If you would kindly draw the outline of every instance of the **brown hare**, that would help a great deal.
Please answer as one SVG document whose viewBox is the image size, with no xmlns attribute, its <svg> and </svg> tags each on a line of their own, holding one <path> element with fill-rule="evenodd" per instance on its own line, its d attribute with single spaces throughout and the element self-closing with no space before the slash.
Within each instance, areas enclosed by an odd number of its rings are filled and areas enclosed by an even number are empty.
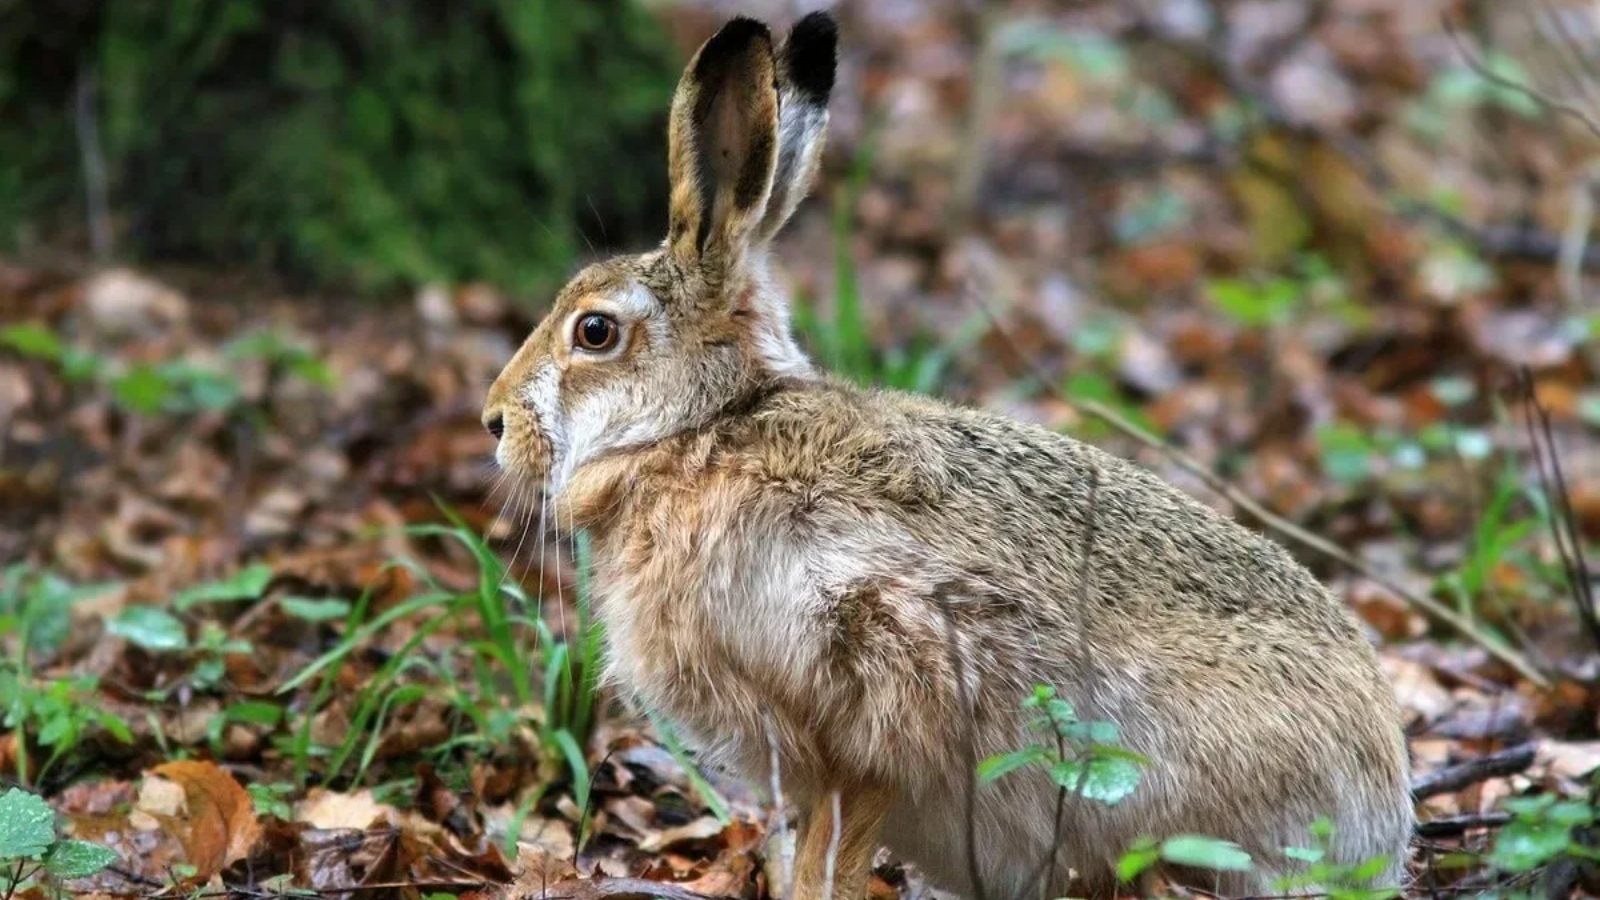
<svg viewBox="0 0 1600 900">
<path fill-rule="evenodd" d="M 792 893 L 803 900 L 860 898 L 879 844 L 921 867 L 936 884 L 972 897 L 1015 898 L 1065 890 L 1074 872 L 1090 893 L 1111 894 L 1117 858 L 1137 837 L 1197 833 L 1237 842 L 1255 858 L 1252 872 L 1206 877 L 1200 886 L 1227 894 L 1266 893 L 1291 865 L 1282 848 L 1308 844 L 1307 825 L 1326 815 L 1336 828 L 1327 853 L 1333 863 L 1389 859 L 1379 884 L 1399 885 L 1412 826 L 1407 755 L 1395 699 L 1352 615 L 1280 546 L 1215 513 L 1137 466 L 1041 428 L 920 397 L 848 386 L 815 369 L 792 337 L 787 299 L 769 276 L 768 243 L 808 191 L 823 144 L 837 55 L 834 20 L 819 12 L 800 20 L 779 47 L 761 22 L 734 18 L 690 60 L 672 105 L 669 132 L 670 230 L 661 248 L 591 266 L 576 276 L 491 387 L 483 413 L 505 470 L 543 487 L 559 521 L 591 532 L 596 603 L 608 637 L 608 678 L 641 703 L 682 725 L 711 759 L 767 785 L 772 761 L 800 815 Z M 1050 685 L 1086 719 L 1116 723 L 1121 745 L 1150 759 L 1139 786 L 1115 806 L 1071 796 L 1058 823 L 1056 789 L 1042 770 L 1028 769 L 974 789 L 974 761 L 1037 741 L 1019 704 L 1038 685 Z"/>
</svg>

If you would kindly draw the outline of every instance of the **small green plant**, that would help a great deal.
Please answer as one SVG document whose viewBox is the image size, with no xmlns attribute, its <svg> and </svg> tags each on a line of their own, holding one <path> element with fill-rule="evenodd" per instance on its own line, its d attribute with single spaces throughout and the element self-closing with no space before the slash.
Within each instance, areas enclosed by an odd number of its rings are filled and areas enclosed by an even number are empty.
<svg viewBox="0 0 1600 900">
<path fill-rule="evenodd" d="M 18 770 L 25 782 L 42 782 L 56 764 L 76 750 L 87 736 L 102 729 L 125 743 L 132 740 L 127 724 L 94 700 L 98 679 L 88 675 L 49 679 L 36 676 L 34 662 L 55 652 L 68 636 L 71 605 L 106 591 L 107 585 L 74 586 L 52 573 L 18 563 L 4 570 L 4 581 L 0 588 L 0 653 L 0 706 L 4 728 L 17 731 Z M 33 760 L 30 756 L 30 743 L 46 751 L 45 759 Z"/>
<path fill-rule="evenodd" d="M 1072 704 L 1058 696 L 1053 686 L 1039 685 L 1022 704 L 1023 709 L 1033 712 L 1028 721 L 1030 730 L 1046 735 L 1048 741 L 1031 744 L 984 760 L 978 767 L 979 779 L 986 783 L 1025 768 L 1043 766 L 1059 789 L 1110 805 L 1119 803 L 1134 791 L 1140 782 L 1143 766 L 1150 763 L 1146 757 L 1117 745 L 1120 734 L 1115 723 L 1103 720 L 1081 720 Z"/>
<path fill-rule="evenodd" d="M 226 675 L 226 656 L 251 653 L 250 642 L 232 636 L 215 621 L 205 619 L 192 639 L 183 620 L 167 609 L 153 606 L 134 606 L 126 609 L 108 623 L 108 631 L 152 653 L 184 654 L 195 663 L 186 684 L 197 690 L 208 691 L 220 687 Z M 201 604 L 256 600 L 262 596 L 272 577 L 272 568 L 261 563 L 242 568 L 230 578 L 201 584 L 179 593 L 172 601 L 177 612 L 186 612 Z"/>
<path fill-rule="evenodd" d="M 42 784 L 57 764 L 77 750 L 90 735 L 102 730 L 125 744 L 132 742 L 132 732 L 120 717 L 102 708 L 96 695 L 99 680 L 86 674 L 68 678 L 39 679 L 12 667 L 0 667 L 0 704 L 5 707 L 4 727 L 18 732 L 18 769 L 25 783 Z M 31 739 L 47 754 L 34 765 L 28 746 Z"/>
<path fill-rule="evenodd" d="M 105 358 L 90 352 L 67 346 L 55 332 L 37 323 L 18 323 L 0 329 L 0 346 L 26 358 L 40 360 L 57 365 L 67 383 L 76 384 L 92 380 L 106 367 Z"/>
<path fill-rule="evenodd" d="M 59 335 L 39 323 L 24 323 L 0 329 L 0 346 L 23 356 L 54 364 L 68 384 L 95 384 L 106 391 L 119 408 L 139 416 L 188 415 L 203 412 L 251 412 L 243 402 L 242 385 L 230 369 L 179 359 L 122 365 L 112 357 L 70 346 Z M 297 377 L 324 389 L 334 383 L 329 369 L 309 350 L 283 336 L 268 331 L 235 339 L 223 347 L 223 359 L 236 362 L 257 358 L 268 363 L 270 377 Z"/>
<path fill-rule="evenodd" d="M 245 788 L 252 799 L 257 815 L 275 817 L 284 821 L 290 821 L 293 817 L 293 809 L 290 799 L 295 793 L 294 785 L 287 783 L 250 783 Z"/>
<path fill-rule="evenodd" d="M 57 834 L 54 811 L 41 797 L 13 787 L 0 796 L 0 895 L 8 898 L 41 877 L 56 881 L 88 877 L 117 861 L 118 853 L 104 846 L 84 841 L 62 839 Z"/>
<path fill-rule="evenodd" d="M 1072 402 L 1082 404 L 1097 404 L 1110 410 L 1148 433 L 1158 435 L 1162 431 L 1114 379 L 1097 371 L 1082 371 L 1069 376 L 1063 387 L 1063 395 Z M 1086 440 L 1093 440 L 1113 433 L 1111 426 L 1097 418 L 1088 418 L 1079 425 L 1077 435 Z"/>
<path fill-rule="evenodd" d="M 1253 867 L 1253 861 L 1249 854 L 1233 842 L 1196 834 L 1179 834 L 1160 841 L 1149 837 L 1140 838 L 1119 858 L 1117 869 L 1118 879 L 1130 884 L 1159 862 L 1165 862 L 1175 865 L 1219 871 L 1250 871 Z"/>
<path fill-rule="evenodd" d="M 1489 862 L 1502 871 L 1515 874 L 1533 871 L 1565 858 L 1600 861 L 1600 851 L 1580 841 L 1574 831 L 1594 825 L 1597 811 L 1587 802 L 1582 800 L 1561 800 L 1550 793 L 1536 796 L 1507 799 L 1502 805 L 1513 818 L 1499 833 L 1488 858 Z"/>
<path fill-rule="evenodd" d="M 569 771 L 577 806 L 586 807 L 590 775 L 584 751 L 593 723 L 601 641 L 600 626 L 589 610 L 587 575 L 588 545 L 582 534 L 575 540 L 578 567 L 576 641 L 564 641 L 537 615 L 536 607 L 491 547 L 449 509 L 440 506 L 449 523 L 411 526 L 407 534 L 455 541 L 468 550 L 479 566 L 475 588 L 461 593 L 441 586 L 424 566 L 403 558 L 389 563 L 415 572 L 424 587 L 420 594 L 372 616 L 369 595 L 360 597 L 344 617 L 344 638 L 280 689 L 288 693 L 319 680 L 311 706 L 319 709 L 332 698 L 334 672 L 347 657 L 396 620 L 423 616 L 408 640 L 365 681 L 351 703 L 350 726 L 338 747 L 315 747 L 310 736 L 311 715 L 305 716 L 287 748 L 296 765 L 297 782 L 304 783 L 312 757 L 325 757 L 327 778 L 341 777 L 353 763 L 352 780 L 362 780 L 381 740 L 384 723 L 404 707 L 428 697 L 443 698 L 456 717 L 458 733 L 434 751 L 440 753 L 507 746 L 525 733 L 533 734 L 548 760 Z M 483 636 L 451 647 L 442 657 L 424 657 L 418 650 L 428 636 L 465 619 L 473 620 L 463 629 Z M 300 611 L 321 617 L 335 609 L 326 601 L 302 601 Z M 535 673 L 543 673 L 542 684 L 536 684 Z"/>
<path fill-rule="evenodd" d="M 1355 864 L 1330 863 L 1327 859 L 1335 829 L 1329 818 L 1323 817 L 1308 826 L 1313 842 L 1309 847 L 1294 846 L 1283 849 L 1286 856 L 1305 865 L 1303 872 L 1279 879 L 1276 883 L 1279 889 L 1288 894 L 1314 887 L 1330 900 L 1386 900 L 1400 893 L 1400 885 L 1374 886 L 1370 883 L 1388 868 L 1391 859 L 1383 854 Z"/>
<path fill-rule="evenodd" d="M 1261 281 L 1227 278 L 1212 280 L 1207 287 L 1207 292 L 1214 304 L 1225 314 L 1239 324 L 1247 327 L 1260 328 L 1286 324 L 1300 307 L 1305 296 L 1304 286 L 1299 280 L 1286 277 L 1277 277 Z"/>
</svg>

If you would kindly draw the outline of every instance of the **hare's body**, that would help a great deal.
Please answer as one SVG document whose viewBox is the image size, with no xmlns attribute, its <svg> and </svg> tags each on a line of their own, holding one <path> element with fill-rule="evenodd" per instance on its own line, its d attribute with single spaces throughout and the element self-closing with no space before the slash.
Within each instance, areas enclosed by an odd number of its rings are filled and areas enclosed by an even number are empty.
<svg viewBox="0 0 1600 900">
<path fill-rule="evenodd" d="M 1054 685 L 1085 717 L 1115 721 L 1126 746 L 1155 760 L 1134 795 L 1115 806 L 1069 797 L 1060 829 L 1061 861 L 1104 886 L 1120 852 L 1141 835 L 1204 834 L 1238 841 L 1261 863 L 1256 874 L 1224 885 L 1268 894 L 1284 847 L 1308 844 L 1306 825 L 1325 814 L 1337 825 L 1338 856 L 1355 862 L 1386 854 L 1398 868 L 1410 829 L 1405 750 L 1393 697 L 1352 617 L 1283 551 L 1128 463 L 1048 431 L 919 399 L 816 382 L 779 383 L 753 397 L 749 408 L 635 455 L 599 463 L 571 486 L 581 519 L 594 521 L 597 596 L 611 646 L 611 675 L 648 705 L 679 719 L 720 760 L 765 785 L 775 744 L 785 791 L 805 809 L 829 806 L 828 790 L 887 787 L 886 842 L 948 885 L 968 887 L 966 786 L 973 777 L 964 726 L 973 724 L 978 758 L 1030 743 L 1018 706 L 1037 684 Z M 981 878 L 993 897 L 1014 897 L 1037 879 L 1052 842 L 1057 793 L 1041 776 L 1018 774 L 977 790 L 975 824 Z"/>
<path fill-rule="evenodd" d="M 1287 553 L 1129 464 L 1041 429 L 911 396 L 857 391 L 818 375 L 791 337 L 786 299 L 768 275 L 766 244 L 803 198 L 819 157 L 836 60 L 832 20 L 820 13 L 803 18 L 780 48 L 760 23 L 735 18 L 696 52 L 674 98 L 669 138 L 670 230 L 661 249 L 592 266 L 573 279 L 492 387 L 483 412 L 502 466 L 544 486 L 557 523 L 588 528 L 594 536 L 595 578 L 614 682 L 686 726 L 712 755 L 763 784 L 776 773 L 802 818 L 793 887 L 798 900 L 859 900 L 880 837 L 946 885 L 1001 900 L 1061 889 L 1069 867 L 1104 894 L 1118 857 L 1137 837 L 1198 833 L 1239 842 L 1257 859 L 1253 873 L 1206 883 L 1230 893 L 1271 891 L 1286 846 L 1307 844 L 1307 825 L 1326 815 L 1336 827 L 1329 861 L 1356 864 L 1386 854 L 1385 884 L 1398 882 L 1410 827 L 1406 755 L 1394 700 L 1352 618 Z M 1122 745 L 1152 760 L 1136 790 L 1114 807 L 1072 796 L 1057 817 L 1058 790 L 1036 770 L 1012 774 L 968 798 L 977 761 L 1036 742 L 1018 706 L 1037 684 L 1052 687 L 1086 720 L 1115 722 Z"/>
</svg>

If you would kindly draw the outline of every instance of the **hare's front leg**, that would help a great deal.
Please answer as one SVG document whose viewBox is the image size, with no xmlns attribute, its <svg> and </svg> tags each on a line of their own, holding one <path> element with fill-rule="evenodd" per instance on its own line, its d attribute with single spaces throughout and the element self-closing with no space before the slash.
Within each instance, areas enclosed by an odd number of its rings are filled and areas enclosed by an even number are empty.
<svg viewBox="0 0 1600 900">
<path fill-rule="evenodd" d="M 866 884 L 885 820 L 894 801 L 893 792 L 882 788 L 857 786 L 820 791 L 803 810 L 797 838 L 793 900 L 861 900 L 865 894 Z M 832 875 L 831 891 L 827 883 L 830 871 Z"/>
</svg>

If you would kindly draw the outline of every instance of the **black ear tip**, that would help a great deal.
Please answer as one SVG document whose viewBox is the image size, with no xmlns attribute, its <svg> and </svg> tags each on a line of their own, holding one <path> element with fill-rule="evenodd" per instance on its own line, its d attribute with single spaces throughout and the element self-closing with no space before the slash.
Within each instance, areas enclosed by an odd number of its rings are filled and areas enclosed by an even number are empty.
<svg viewBox="0 0 1600 900">
<path fill-rule="evenodd" d="M 771 36 L 768 27 L 760 21 L 740 15 L 730 20 L 708 40 L 702 52 L 702 58 L 724 58 L 744 50 L 753 42 L 762 40 L 771 45 Z"/>
<path fill-rule="evenodd" d="M 792 28 L 784 48 L 786 70 L 791 83 L 819 105 L 825 105 L 833 87 L 837 62 L 838 31 L 836 22 L 830 12 L 819 10 L 802 17 Z"/>
</svg>

